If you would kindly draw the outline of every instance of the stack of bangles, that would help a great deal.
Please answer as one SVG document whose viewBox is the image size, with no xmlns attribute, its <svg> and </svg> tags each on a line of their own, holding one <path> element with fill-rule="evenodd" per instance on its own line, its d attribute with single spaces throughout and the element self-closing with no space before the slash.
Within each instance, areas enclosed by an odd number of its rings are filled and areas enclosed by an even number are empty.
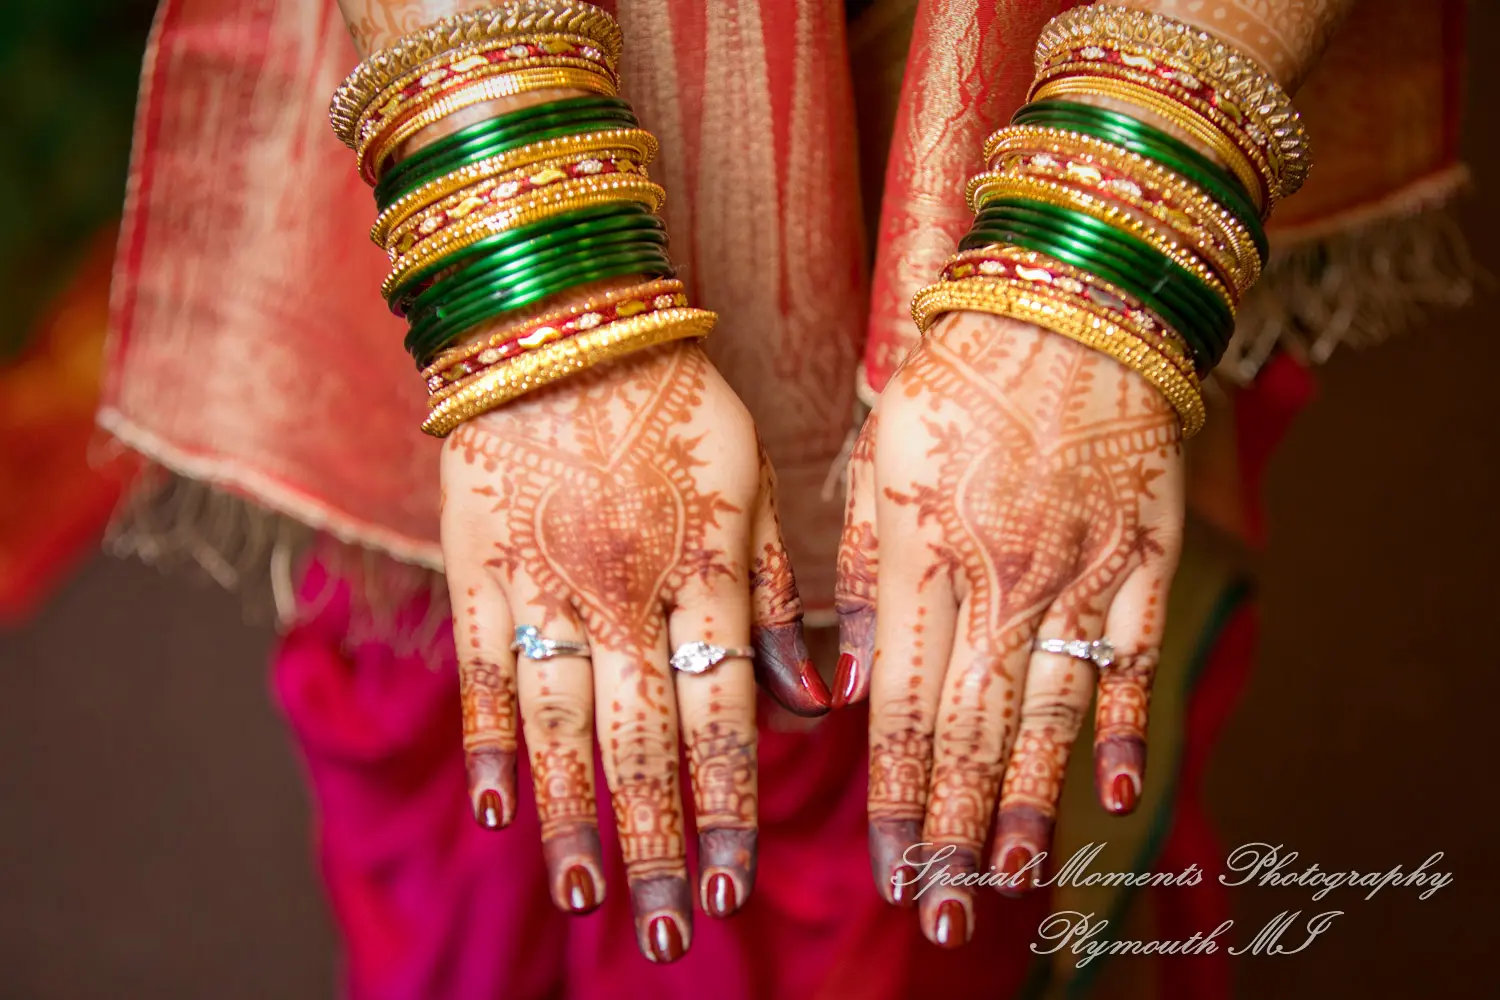
<svg viewBox="0 0 1500 1000">
<path fill-rule="evenodd" d="M 1037 46 L 1037 75 L 1026 105 L 985 144 L 986 171 L 972 178 L 966 192 L 976 220 L 936 282 L 919 291 L 912 304 L 913 318 L 924 333 L 947 311 L 980 311 L 1033 323 L 1107 354 L 1142 375 L 1171 402 L 1188 437 L 1203 427 L 1205 412 L 1200 384 L 1227 350 L 1240 300 L 1261 275 L 1268 251 L 1263 222 L 1277 202 L 1301 186 L 1310 164 L 1306 133 L 1285 92 L 1252 59 L 1209 34 L 1159 14 L 1095 3 L 1065 12 L 1046 27 Z M 1173 126 L 1171 132 L 1100 104 L 1144 109 Z"/>
<path fill-rule="evenodd" d="M 378 213 L 370 238 L 385 250 L 392 265 L 381 289 L 393 313 L 409 321 L 405 345 L 427 382 L 431 407 L 422 429 L 439 437 L 475 415 L 601 362 L 672 340 L 705 336 L 713 327 L 715 314 L 691 307 L 667 253 L 667 236 L 659 216 L 665 193 L 646 173 L 658 145 L 616 93 L 622 42 L 619 26 L 604 12 L 579 0 L 511 0 L 492 8 L 451 16 L 407 36 L 361 63 L 335 93 L 329 114 L 335 133 L 356 153 L 361 177 L 373 186 Z M 502 97 L 562 88 L 588 95 L 539 103 L 462 127 L 400 157 L 407 140 L 459 111 Z M 538 313 L 552 297 L 605 279 L 636 279 L 564 309 Z"/>
</svg>

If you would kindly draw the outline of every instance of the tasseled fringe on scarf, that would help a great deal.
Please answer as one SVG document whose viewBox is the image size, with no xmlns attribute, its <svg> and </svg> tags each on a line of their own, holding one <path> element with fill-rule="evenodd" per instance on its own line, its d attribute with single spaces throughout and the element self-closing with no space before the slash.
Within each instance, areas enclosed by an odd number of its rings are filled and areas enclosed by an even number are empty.
<svg viewBox="0 0 1500 1000">
<path fill-rule="evenodd" d="M 1248 383 L 1276 350 L 1284 350 L 1305 364 L 1323 364 L 1340 347 L 1366 348 L 1413 327 L 1429 307 L 1459 308 L 1472 298 L 1480 272 L 1457 221 L 1443 209 L 1431 209 L 1373 222 L 1323 238 L 1301 242 L 1274 253 L 1263 277 L 1241 306 L 1235 335 L 1215 374 L 1232 382 Z"/>
<path fill-rule="evenodd" d="M 239 595 L 247 621 L 272 625 L 284 632 L 317 617 L 335 596 L 338 583 L 352 588 L 346 646 L 374 640 L 391 645 L 397 656 L 419 652 L 436 665 L 439 638 L 452 626 L 444 576 L 435 571 L 399 561 L 382 551 L 334 538 L 290 517 L 229 493 L 214 484 L 181 476 L 160 465 L 145 469 L 120 504 L 105 536 L 105 550 L 114 556 L 137 557 L 161 570 L 211 582 Z M 326 572 L 326 585 L 304 593 L 303 569 L 315 557 Z"/>
</svg>

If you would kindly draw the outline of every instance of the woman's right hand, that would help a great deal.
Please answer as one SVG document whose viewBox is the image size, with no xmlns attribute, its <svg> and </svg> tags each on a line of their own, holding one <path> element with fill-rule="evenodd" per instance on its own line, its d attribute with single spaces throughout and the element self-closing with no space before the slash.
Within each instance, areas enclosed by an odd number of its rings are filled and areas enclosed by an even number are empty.
<svg viewBox="0 0 1500 1000">
<path fill-rule="evenodd" d="M 775 510 L 774 481 L 747 411 L 696 344 L 680 343 L 653 349 L 588 371 L 467 422 L 450 435 L 442 454 L 442 541 L 457 640 L 470 793 L 478 822 L 493 829 L 508 825 L 516 809 L 517 707 L 525 731 L 553 900 L 564 911 L 586 913 L 600 904 L 606 891 L 597 822 L 593 739 L 596 731 L 622 847 L 641 951 L 656 962 L 674 961 L 690 946 L 692 926 L 683 812 L 678 785 L 679 730 L 687 748 L 698 829 L 700 902 L 706 913 L 727 917 L 743 905 L 754 883 L 757 817 L 755 679 L 793 713 L 822 715 L 830 699 L 805 653 L 798 599 Z M 673 648 L 698 640 L 725 647 L 755 646 L 755 662 L 728 658 L 704 674 L 676 673 L 667 662 Z M 586 643 L 592 657 L 519 658 L 509 650 L 516 626 L 534 625 L 545 638 Z"/>
</svg>

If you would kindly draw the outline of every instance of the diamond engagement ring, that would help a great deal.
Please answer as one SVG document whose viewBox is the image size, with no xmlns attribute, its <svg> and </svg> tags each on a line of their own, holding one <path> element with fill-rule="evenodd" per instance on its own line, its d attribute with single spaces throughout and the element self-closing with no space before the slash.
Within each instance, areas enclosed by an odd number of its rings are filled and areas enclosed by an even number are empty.
<svg viewBox="0 0 1500 1000">
<path fill-rule="evenodd" d="M 1087 640 L 1039 639 L 1033 644 L 1036 650 L 1066 655 L 1072 657 L 1091 661 L 1100 668 L 1108 668 L 1115 661 L 1115 647 L 1106 637 L 1091 642 Z"/>
<path fill-rule="evenodd" d="M 749 658 L 753 656 L 753 650 L 746 648 L 727 648 L 700 641 L 694 641 L 679 646 L 670 658 L 670 666 L 681 672 L 691 674 L 702 674 L 708 671 L 727 658 Z"/>
<path fill-rule="evenodd" d="M 520 653 L 523 657 L 534 660 L 545 660 L 560 656 L 590 657 L 589 647 L 583 643 L 543 638 L 535 626 L 523 625 L 515 628 L 513 641 L 510 646 L 511 651 Z"/>
</svg>

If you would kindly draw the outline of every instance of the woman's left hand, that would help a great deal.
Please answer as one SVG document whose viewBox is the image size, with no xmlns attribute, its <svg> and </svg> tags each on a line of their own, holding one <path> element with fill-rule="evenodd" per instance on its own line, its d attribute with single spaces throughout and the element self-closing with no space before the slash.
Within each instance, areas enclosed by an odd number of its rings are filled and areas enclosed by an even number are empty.
<svg viewBox="0 0 1500 1000">
<path fill-rule="evenodd" d="M 1051 838 L 1068 757 L 1094 693 L 1097 667 L 1088 660 L 1033 648 L 1039 639 L 1111 640 L 1114 660 L 1098 670 L 1094 765 L 1099 800 L 1113 814 L 1130 813 L 1139 798 L 1145 763 L 1146 713 L 1161 640 L 1166 593 L 1177 562 L 1183 519 L 1183 471 L 1178 420 L 1164 399 L 1140 376 L 1105 356 L 1035 326 L 984 314 L 956 313 L 943 319 L 893 377 L 855 446 L 840 564 L 841 653 L 834 703 L 871 698 L 869 813 L 872 865 L 884 898 L 908 906 L 919 895 L 923 933 L 940 946 L 962 945 L 974 929 L 971 889 L 918 878 L 924 862 L 941 850 L 949 876 L 982 871 L 980 856 L 995 824 L 989 864 L 1021 891 L 1030 886 Z"/>
</svg>

